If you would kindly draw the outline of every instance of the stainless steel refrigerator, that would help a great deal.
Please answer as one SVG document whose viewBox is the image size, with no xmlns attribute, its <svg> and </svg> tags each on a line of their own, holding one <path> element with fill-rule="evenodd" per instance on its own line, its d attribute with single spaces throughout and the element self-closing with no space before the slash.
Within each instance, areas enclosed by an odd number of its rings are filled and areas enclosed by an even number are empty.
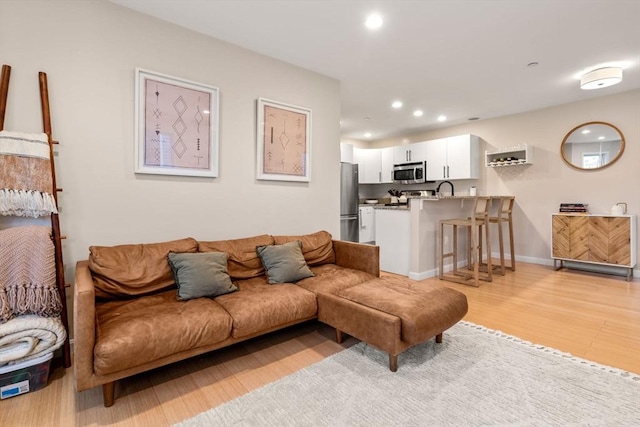
<svg viewBox="0 0 640 427">
<path fill-rule="evenodd" d="M 358 164 L 344 163 L 341 163 L 341 188 L 340 211 L 340 224 L 341 228 L 340 235 L 340 239 L 355 242 L 359 242 L 359 217 L 358 172 Z"/>
</svg>

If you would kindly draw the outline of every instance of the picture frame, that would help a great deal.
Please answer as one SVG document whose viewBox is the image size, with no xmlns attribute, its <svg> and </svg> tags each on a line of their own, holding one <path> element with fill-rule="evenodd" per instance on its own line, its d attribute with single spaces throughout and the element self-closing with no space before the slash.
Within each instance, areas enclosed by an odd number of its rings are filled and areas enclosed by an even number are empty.
<svg viewBox="0 0 640 427">
<path fill-rule="evenodd" d="M 136 68 L 135 125 L 135 173 L 144 174 L 174 175 L 218 178 L 219 162 L 219 91 L 216 87 L 152 71 Z"/>
<path fill-rule="evenodd" d="M 291 181 L 298 182 L 310 182 L 311 148 L 311 109 L 262 98 L 258 98 L 257 103 L 257 180 Z"/>
</svg>

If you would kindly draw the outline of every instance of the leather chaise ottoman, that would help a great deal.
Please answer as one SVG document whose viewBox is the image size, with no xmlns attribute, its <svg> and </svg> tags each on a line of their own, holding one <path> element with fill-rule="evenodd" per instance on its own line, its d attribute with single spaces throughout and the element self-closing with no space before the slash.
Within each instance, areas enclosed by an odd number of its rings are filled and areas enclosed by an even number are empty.
<svg viewBox="0 0 640 427">
<path fill-rule="evenodd" d="M 468 310 L 467 297 L 460 292 L 445 286 L 415 282 L 405 277 L 381 277 L 339 291 L 334 294 L 318 293 L 318 319 L 336 329 L 336 339 L 341 342 L 343 332 L 387 352 L 389 356 L 390 371 L 397 371 L 397 356 L 409 347 L 419 344 L 435 336 L 438 343 L 442 341 L 443 332 L 461 320 Z"/>
</svg>

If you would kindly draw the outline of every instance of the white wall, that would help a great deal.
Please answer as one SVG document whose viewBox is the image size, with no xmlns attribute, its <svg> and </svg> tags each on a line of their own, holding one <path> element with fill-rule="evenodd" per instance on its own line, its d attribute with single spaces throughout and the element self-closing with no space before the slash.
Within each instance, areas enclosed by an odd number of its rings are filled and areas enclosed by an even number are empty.
<svg viewBox="0 0 640 427">
<path fill-rule="evenodd" d="M 262 233 L 284 234 L 305 233 L 325 229 L 339 238 L 339 139 L 340 89 L 338 81 L 137 13 L 106 1 L 2 1 L 0 5 L 0 63 L 12 65 L 5 129 L 32 132 L 42 132 L 38 88 L 38 71 L 46 71 L 48 78 L 54 138 L 61 142 L 56 159 L 58 185 L 64 189 L 60 196 L 61 229 L 69 238 L 63 243 L 67 281 L 72 281 L 75 262 L 88 257 L 88 246 L 160 241 L 190 236 L 204 240 L 244 237 Z M 218 87 L 220 91 L 220 160 L 219 179 L 134 174 L 134 80 L 135 66 Z M 294 183 L 256 180 L 256 99 L 263 97 L 312 109 L 311 183 Z"/>
<path fill-rule="evenodd" d="M 495 119 L 479 121 L 375 142 L 370 147 L 382 147 L 400 144 L 403 139 L 414 142 L 468 133 L 480 136 L 488 149 L 523 143 L 533 146 L 534 165 L 499 168 L 482 168 L 481 177 L 478 181 L 479 194 L 512 194 L 516 196 L 516 207 L 514 212 L 516 256 L 536 262 L 550 262 L 551 213 L 557 212 L 561 202 L 577 202 L 588 203 L 591 213 L 608 213 L 612 205 L 618 202 L 627 202 L 629 214 L 640 215 L 640 89 L 614 95 L 606 95 L 592 99 Z M 567 132 L 583 122 L 600 121 L 608 122 L 619 128 L 625 137 L 626 147 L 622 157 L 614 164 L 602 170 L 592 171 L 579 171 L 565 164 L 561 158 L 560 145 Z M 640 257 L 640 247 L 636 252 Z"/>
</svg>

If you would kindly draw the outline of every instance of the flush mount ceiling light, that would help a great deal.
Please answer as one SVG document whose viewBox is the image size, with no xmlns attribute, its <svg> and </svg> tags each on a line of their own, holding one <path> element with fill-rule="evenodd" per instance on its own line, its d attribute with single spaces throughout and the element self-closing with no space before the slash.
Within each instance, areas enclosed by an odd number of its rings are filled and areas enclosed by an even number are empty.
<svg viewBox="0 0 640 427">
<path fill-rule="evenodd" d="M 447 120 L 447 117 L 445 115 L 441 115 L 437 117 L 437 121 L 439 122 L 443 122 Z"/>
<path fill-rule="evenodd" d="M 602 88 L 614 85 L 622 81 L 622 68 L 618 67 L 604 67 L 587 72 L 580 77 L 580 89 L 589 90 Z"/>
<path fill-rule="evenodd" d="M 423 111 L 421 110 L 415 110 L 413 113 L 414 116 L 417 117 L 421 117 L 423 115 Z"/>
<path fill-rule="evenodd" d="M 401 108 L 403 105 L 404 104 L 400 101 L 398 100 L 396 101 L 395 101 L 391 104 L 392 108 L 397 109 Z"/>
</svg>

